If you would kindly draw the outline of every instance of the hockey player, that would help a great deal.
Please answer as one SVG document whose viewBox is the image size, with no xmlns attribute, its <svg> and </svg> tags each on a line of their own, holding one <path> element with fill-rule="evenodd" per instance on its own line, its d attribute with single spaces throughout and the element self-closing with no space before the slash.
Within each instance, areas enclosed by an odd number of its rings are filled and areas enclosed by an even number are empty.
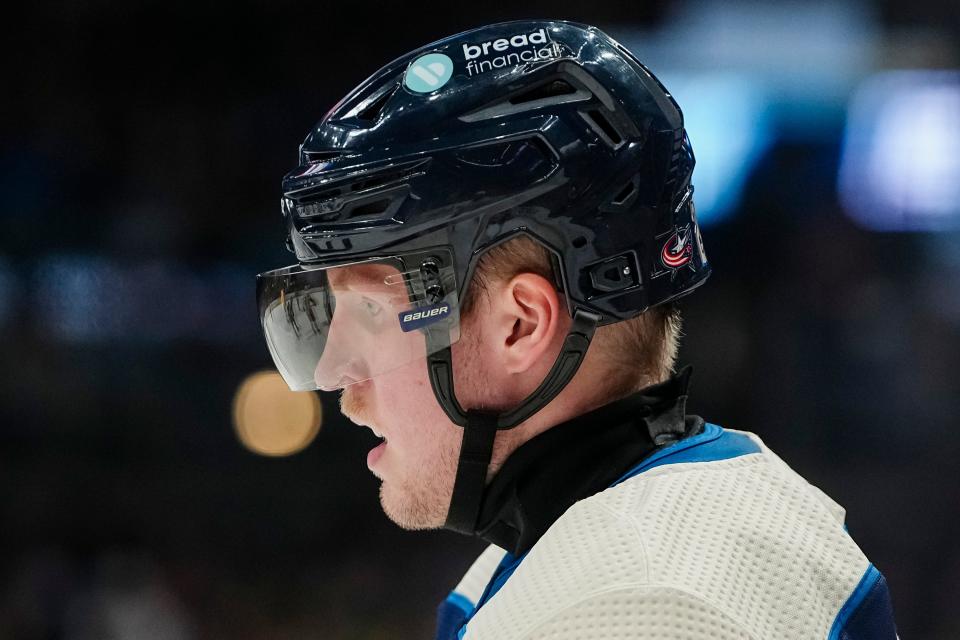
<svg viewBox="0 0 960 640">
<path fill-rule="evenodd" d="M 441 606 L 436 637 L 505 640 L 519 638 L 705 638 L 890 640 L 896 638 L 887 584 L 845 531 L 843 509 L 800 477 L 750 433 L 721 428 L 685 411 L 690 369 L 672 373 L 680 318 L 674 301 L 704 283 L 710 272 L 695 214 L 691 181 L 694 159 L 679 107 L 655 77 L 624 48 L 596 28 L 566 22 L 523 21 L 497 24 L 456 35 L 414 51 L 381 69 L 337 104 L 310 133 L 300 148 L 298 167 L 284 178 L 282 210 L 298 265 L 258 275 L 258 301 L 265 338 L 279 370 L 293 389 L 342 390 L 342 412 L 384 439 L 366 460 L 381 482 L 381 505 L 393 521 L 409 529 L 445 527 L 492 543 Z"/>
</svg>

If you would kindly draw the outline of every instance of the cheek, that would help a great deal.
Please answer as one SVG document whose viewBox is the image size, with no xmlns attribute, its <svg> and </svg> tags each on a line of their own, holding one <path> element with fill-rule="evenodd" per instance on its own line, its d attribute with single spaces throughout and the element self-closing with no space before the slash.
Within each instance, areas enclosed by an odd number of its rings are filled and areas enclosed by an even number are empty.
<svg viewBox="0 0 960 640">
<path fill-rule="evenodd" d="M 408 462 L 416 460 L 428 462 L 436 457 L 438 449 L 448 447 L 451 434 L 459 436 L 459 429 L 452 424 L 436 400 L 427 373 L 426 362 L 422 359 L 374 379 L 374 395 L 377 405 L 376 410 L 379 420 L 396 454 Z"/>
<path fill-rule="evenodd" d="M 461 330 L 461 339 L 452 345 L 451 354 L 453 365 L 455 394 L 458 401 L 464 409 L 475 408 L 485 406 L 486 402 L 481 391 L 488 376 L 485 375 L 485 363 L 482 357 L 483 352 L 480 346 L 480 340 L 473 326 L 463 326 Z"/>
</svg>

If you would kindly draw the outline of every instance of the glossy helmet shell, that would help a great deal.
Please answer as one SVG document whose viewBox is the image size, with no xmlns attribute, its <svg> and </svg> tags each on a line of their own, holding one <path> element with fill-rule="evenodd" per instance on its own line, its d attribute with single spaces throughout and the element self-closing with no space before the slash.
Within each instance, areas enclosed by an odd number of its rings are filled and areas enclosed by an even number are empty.
<svg viewBox="0 0 960 640">
<path fill-rule="evenodd" d="M 299 166 L 284 178 L 282 208 L 289 232 L 288 245 L 302 263 L 332 264 L 444 246 L 451 251 L 461 300 L 479 256 L 490 247 L 519 234 L 532 236 L 552 252 L 570 310 L 580 308 L 600 314 L 604 323 L 630 318 L 653 306 L 688 293 L 710 275 L 694 211 L 690 183 L 694 159 L 679 107 L 656 78 L 622 46 L 594 27 L 561 21 L 512 21 L 463 32 L 418 49 L 383 67 L 340 101 L 310 133 L 300 148 Z M 441 54 L 433 91 L 410 76 L 426 54 Z"/>
</svg>

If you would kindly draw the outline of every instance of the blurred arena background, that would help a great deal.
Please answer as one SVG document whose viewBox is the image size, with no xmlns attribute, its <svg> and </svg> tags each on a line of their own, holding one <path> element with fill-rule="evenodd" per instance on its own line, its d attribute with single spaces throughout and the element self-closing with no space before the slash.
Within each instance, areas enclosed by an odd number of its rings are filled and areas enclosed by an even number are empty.
<svg viewBox="0 0 960 640">
<path fill-rule="evenodd" d="M 632 49 L 679 98 L 698 159 L 694 180 L 707 250 L 716 271 L 708 285 L 682 302 L 687 326 L 680 362 L 695 364 L 691 410 L 722 425 L 756 431 L 796 469 L 848 508 L 848 528 L 890 583 L 902 639 L 960 639 L 960 371 L 960 5 L 932 0 L 553 2 L 516 6 L 269 2 L 265 3 L 60 1 L 5 8 L 0 114 L 0 638 L 80 640 L 374 638 L 431 637 L 434 608 L 484 545 L 452 533 L 403 533 L 383 517 L 364 459 L 374 437 L 338 416 L 335 396 L 284 398 L 263 372 L 271 363 L 258 329 L 253 274 L 294 261 L 283 249 L 278 186 L 306 132 L 345 92 L 386 62 L 421 44 L 485 23 L 523 17 L 564 18 L 597 24 Z"/>
</svg>

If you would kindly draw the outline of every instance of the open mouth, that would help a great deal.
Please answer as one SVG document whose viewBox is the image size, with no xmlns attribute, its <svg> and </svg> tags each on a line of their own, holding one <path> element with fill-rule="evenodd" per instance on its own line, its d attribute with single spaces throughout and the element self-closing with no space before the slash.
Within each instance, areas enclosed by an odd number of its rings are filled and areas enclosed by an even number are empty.
<svg viewBox="0 0 960 640">
<path fill-rule="evenodd" d="M 377 461 L 382 456 L 387 445 L 387 439 L 377 431 L 371 427 L 371 431 L 382 441 L 379 444 L 368 452 L 367 461 L 368 468 L 372 468 Z"/>
</svg>

